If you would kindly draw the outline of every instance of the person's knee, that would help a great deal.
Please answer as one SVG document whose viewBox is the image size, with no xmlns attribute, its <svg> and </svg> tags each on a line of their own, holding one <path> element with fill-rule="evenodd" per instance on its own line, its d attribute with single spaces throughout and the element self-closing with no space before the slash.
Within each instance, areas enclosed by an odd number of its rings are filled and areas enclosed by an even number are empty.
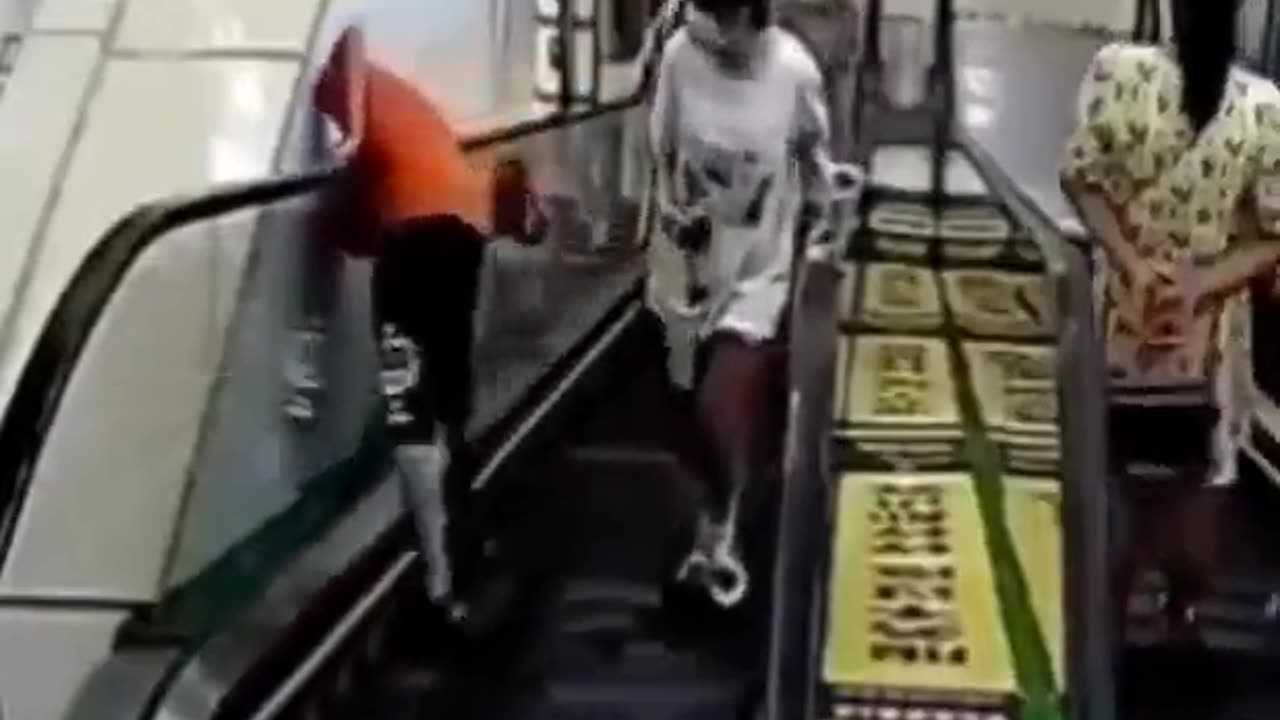
<svg viewBox="0 0 1280 720">
<path fill-rule="evenodd" d="M 701 386 L 700 401 L 706 411 L 745 412 L 755 413 L 769 381 L 770 352 L 767 346 L 735 333 L 720 333 L 710 339 Z"/>
</svg>

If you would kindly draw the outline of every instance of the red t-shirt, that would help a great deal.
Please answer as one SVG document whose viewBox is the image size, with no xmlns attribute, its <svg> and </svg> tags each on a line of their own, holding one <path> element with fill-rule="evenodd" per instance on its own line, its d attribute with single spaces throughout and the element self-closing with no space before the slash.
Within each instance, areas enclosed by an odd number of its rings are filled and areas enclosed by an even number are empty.
<svg viewBox="0 0 1280 720">
<path fill-rule="evenodd" d="M 360 226 L 371 222 L 382 228 L 412 218 L 454 213 L 487 234 L 492 215 L 491 171 L 479 157 L 468 157 L 461 149 L 458 137 L 442 114 L 413 83 L 366 59 L 359 30 L 349 29 L 340 37 L 315 89 L 315 107 L 334 121 L 356 143 L 351 176 L 337 190 L 330 203 L 350 218 L 335 224 Z M 344 245 L 363 244 L 349 237 Z M 343 233 L 366 234 L 353 229 Z"/>
</svg>

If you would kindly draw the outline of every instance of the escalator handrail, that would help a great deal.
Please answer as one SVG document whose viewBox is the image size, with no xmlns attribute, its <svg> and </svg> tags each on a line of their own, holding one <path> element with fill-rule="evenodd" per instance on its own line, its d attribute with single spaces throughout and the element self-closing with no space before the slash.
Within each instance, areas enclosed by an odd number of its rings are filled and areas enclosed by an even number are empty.
<svg viewBox="0 0 1280 720">
<path fill-rule="evenodd" d="M 20 373 L 0 424 L 0 572 L 4 568 L 37 463 L 55 420 L 67 386 L 104 311 L 138 259 L 157 242 L 181 227 L 319 192 L 346 170 L 346 163 L 340 163 L 289 176 L 237 184 L 193 196 L 185 196 L 142 204 L 113 225 L 84 257 L 57 300 Z M 643 82 L 636 90 L 624 97 L 579 110 L 552 113 L 463 139 L 462 146 L 471 152 L 511 143 L 527 137 L 587 122 L 601 116 L 639 106 L 648 94 Z"/>
<path fill-rule="evenodd" d="M 972 159 L 1021 224 L 1028 229 L 1044 257 L 1059 310 L 1057 381 L 1059 398 L 1062 457 L 1062 508 L 1064 564 L 1063 606 L 1069 617 L 1091 618 L 1092 626 L 1085 632 L 1069 632 L 1064 639 L 1066 651 L 1066 675 L 1063 689 L 1069 698 L 1069 717 L 1073 720 L 1111 720 L 1117 716 L 1112 653 L 1115 629 L 1110 626 L 1110 543 L 1108 523 L 1113 500 L 1105 462 L 1106 415 L 1102 388 L 1106 382 L 1104 352 L 1095 324 L 1089 259 L 1089 238 L 1067 235 L 1053 217 L 1007 174 L 975 138 L 966 134 L 963 138 Z"/>
</svg>

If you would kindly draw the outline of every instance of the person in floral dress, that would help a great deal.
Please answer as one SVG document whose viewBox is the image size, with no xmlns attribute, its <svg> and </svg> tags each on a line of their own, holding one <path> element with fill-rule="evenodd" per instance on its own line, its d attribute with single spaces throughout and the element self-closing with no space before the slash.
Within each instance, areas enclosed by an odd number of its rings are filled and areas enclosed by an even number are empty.
<svg viewBox="0 0 1280 720">
<path fill-rule="evenodd" d="M 1121 584 L 1126 592 L 1134 573 L 1150 562 L 1160 566 L 1173 588 L 1165 608 L 1181 629 L 1194 630 L 1196 600 L 1204 595 L 1216 553 L 1216 522 L 1222 487 L 1234 481 L 1239 440 L 1248 408 L 1250 327 L 1244 288 L 1255 278 L 1273 271 L 1280 258 L 1280 95 L 1271 83 L 1234 68 L 1236 2 L 1176 0 L 1174 48 L 1120 44 L 1103 47 L 1090 65 L 1080 90 L 1077 127 L 1068 140 L 1062 164 L 1062 184 L 1095 239 L 1095 303 L 1108 357 L 1111 461 L 1122 481 L 1135 519 L 1133 550 Z"/>
</svg>

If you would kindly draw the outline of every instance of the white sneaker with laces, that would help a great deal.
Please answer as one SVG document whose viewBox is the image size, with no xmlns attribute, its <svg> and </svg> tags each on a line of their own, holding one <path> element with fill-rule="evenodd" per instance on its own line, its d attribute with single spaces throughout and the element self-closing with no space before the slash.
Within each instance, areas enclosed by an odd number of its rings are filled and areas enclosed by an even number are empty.
<svg viewBox="0 0 1280 720">
<path fill-rule="evenodd" d="M 716 604 L 725 609 L 734 607 L 741 603 L 749 590 L 749 575 L 738 551 L 733 524 L 729 522 L 716 522 L 706 515 L 700 517 L 697 539 L 689 555 L 682 564 L 678 576 L 679 581 L 701 585 Z"/>
</svg>

